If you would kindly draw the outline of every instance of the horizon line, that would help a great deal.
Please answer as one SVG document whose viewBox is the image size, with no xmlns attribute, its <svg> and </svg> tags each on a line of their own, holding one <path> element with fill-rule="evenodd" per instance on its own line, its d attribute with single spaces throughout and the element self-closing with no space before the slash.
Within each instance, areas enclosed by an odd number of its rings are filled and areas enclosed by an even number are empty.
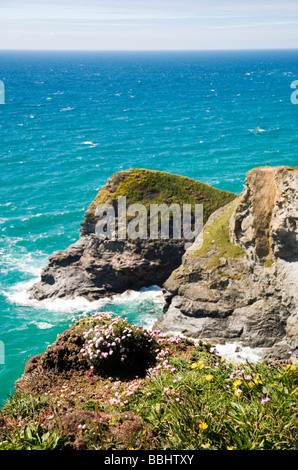
<svg viewBox="0 0 298 470">
<path fill-rule="evenodd" d="M 0 52 L 119 52 L 123 53 L 128 52 L 184 52 L 242 52 L 269 51 L 298 51 L 298 47 L 290 47 L 288 48 L 282 47 L 280 48 L 248 48 L 234 49 L 230 48 L 216 49 L 35 49 L 31 48 L 27 49 L 19 49 L 15 48 L 9 49 L 0 49 Z"/>
</svg>

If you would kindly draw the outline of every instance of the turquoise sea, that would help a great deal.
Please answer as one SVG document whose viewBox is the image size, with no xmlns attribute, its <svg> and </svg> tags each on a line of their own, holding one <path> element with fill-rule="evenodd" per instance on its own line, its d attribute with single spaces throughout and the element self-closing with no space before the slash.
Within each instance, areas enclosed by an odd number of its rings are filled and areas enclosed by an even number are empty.
<svg viewBox="0 0 298 470">
<path fill-rule="evenodd" d="M 13 390 L 14 381 L 23 373 L 24 362 L 30 356 L 44 351 L 80 312 L 110 311 L 127 317 L 132 323 L 149 326 L 161 312 L 163 300 L 159 290 L 152 288 L 140 293 L 119 296 L 114 302 L 106 300 L 90 303 L 83 299 L 39 303 L 28 298 L 27 289 L 38 277 L 49 256 L 53 251 L 65 248 L 77 239 L 84 212 L 106 180 L 114 172 L 133 167 L 148 168 L 167 171 L 191 177 L 216 187 L 238 193 L 242 192 L 246 172 L 253 167 L 265 165 L 298 165 L 298 107 L 291 103 L 291 82 L 298 78 L 298 51 L 229 52 L 92 53 L 84 52 L 0 52 L 0 78 L 5 84 L 5 104 L 0 106 L 0 326 L 0 340 L 5 347 L 5 364 L 0 364 L 0 405 Z"/>
</svg>

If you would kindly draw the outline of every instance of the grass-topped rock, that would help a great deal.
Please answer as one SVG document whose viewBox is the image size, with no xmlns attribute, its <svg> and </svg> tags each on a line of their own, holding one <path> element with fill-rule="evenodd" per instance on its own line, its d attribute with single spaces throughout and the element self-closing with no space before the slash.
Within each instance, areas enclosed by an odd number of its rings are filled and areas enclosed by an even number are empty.
<svg viewBox="0 0 298 470">
<path fill-rule="evenodd" d="M 162 171 L 143 169 L 131 169 L 115 173 L 112 177 L 108 179 L 107 183 L 99 192 L 94 200 L 89 207 L 85 215 L 86 218 L 82 225 L 82 233 L 89 231 L 85 224 L 91 223 L 91 231 L 95 220 L 95 212 L 97 207 L 101 204 L 111 203 L 115 205 L 119 197 L 125 196 L 127 200 L 127 205 L 138 203 L 143 204 L 149 212 L 150 208 L 150 204 L 178 204 L 182 207 L 185 204 L 191 204 L 193 209 L 196 204 L 204 204 L 204 223 L 208 220 L 209 216 L 216 210 L 231 201 L 236 197 L 234 194 L 224 191 L 218 189 L 190 178 Z"/>
<path fill-rule="evenodd" d="M 169 212 L 169 234 L 168 238 L 150 237 L 150 206 L 164 204 L 168 206 L 175 204 L 182 210 L 183 204 L 191 205 L 192 211 L 191 224 L 194 229 L 195 204 L 203 204 L 204 223 L 214 211 L 235 199 L 236 195 L 218 189 L 189 178 L 165 172 L 143 169 L 130 169 L 113 174 L 87 209 L 84 220 L 81 225 L 80 239 L 63 251 L 53 253 L 49 259 L 49 263 L 41 273 L 41 281 L 34 285 L 30 292 L 31 296 L 39 300 L 82 296 L 92 300 L 105 296 L 124 292 L 129 289 L 137 289 L 154 285 L 161 285 L 180 264 L 187 240 L 182 236 L 178 239 L 172 236 L 173 215 Z M 142 204 L 148 214 L 145 237 L 133 239 L 119 227 L 118 200 L 125 195 L 127 208 L 134 204 Z M 96 226 L 101 218 L 98 214 L 98 209 L 104 204 L 109 205 L 115 212 L 115 239 L 100 239 L 96 234 Z M 135 216 L 128 214 L 127 223 Z"/>
</svg>

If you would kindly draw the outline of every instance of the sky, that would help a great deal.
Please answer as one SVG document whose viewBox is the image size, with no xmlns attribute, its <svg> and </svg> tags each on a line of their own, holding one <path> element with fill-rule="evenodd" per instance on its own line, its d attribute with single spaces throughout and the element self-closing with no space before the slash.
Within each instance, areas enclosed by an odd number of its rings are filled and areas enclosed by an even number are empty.
<svg viewBox="0 0 298 470">
<path fill-rule="evenodd" d="M 298 48 L 298 0 L 134 0 L 0 0 L 0 49 L 82 50 L 207 50 L 230 49 L 269 49 Z"/>
</svg>

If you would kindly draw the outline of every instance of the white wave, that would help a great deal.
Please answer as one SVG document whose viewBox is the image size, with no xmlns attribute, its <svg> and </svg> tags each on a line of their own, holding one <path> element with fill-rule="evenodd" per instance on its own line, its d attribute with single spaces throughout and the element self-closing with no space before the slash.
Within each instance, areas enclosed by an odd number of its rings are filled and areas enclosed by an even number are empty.
<svg viewBox="0 0 298 470">
<path fill-rule="evenodd" d="M 66 107 L 68 108 L 63 108 L 59 111 L 61 112 L 70 111 L 75 109 L 71 107 Z"/>
<path fill-rule="evenodd" d="M 215 347 L 216 350 L 221 357 L 225 357 L 228 360 L 234 363 L 243 362 L 247 361 L 255 363 L 261 361 L 267 349 L 265 348 L 255 348 L 245 347 L 238 343 L 227 343 L 223 345 L 219 344 L 218 343 Z"/>
<path fill-rule="evenodd" d="M 41 278 L 34 278 L 29 281 L 21 282 L 16 284 L 7 292 L 3 292 L 9 302 L 22 306 L 29 306 L 40 310 L 41 308 L 49 311 L 69 313 L 89 313 L 101 309 L 108 304 L 119 305 L 127 303 L 134 303 L 148 300 L 152 300 L 161 307 L 164 303 L 164 300 L 162 292 L 160 288 L 156 286 L 152 286 L 148 288 L 144 288 L 139 291 L 130 290 L 118 295 L 110 297 L 105 297 L 94 301 L 90 301 L 83 297 L 78 297 L 67 299 L 47 299 L 39 301 L 35 299 L 30 298 L 29 289 Z"/>
<path fill-rule="evenodd" d="M 46 214 L 39 213 L 37 214 L 33 214 L 32 216 L 32 214 L 27 217 L 23 217 L 19 219 L 22 221 L 26 221 L 29 220 L 33 218 L 37 218 L 42 216 Z"/>
<path fill-rule="evenodd" d="M 14 327 L 8 330 L 7 332 L 8 334 L 13 332 L 27 330 L 28 328 L 29 327 L 25 324 L 23 324 L 17 327 Z"/>
<path fill-rule="evenodd" d="M 42 321 L 40 322 L 33 322 L 33 324 L 35 324 L 38 329 L 50 329 L 54 327 L 55 325 L 52 324 L 47 322 L 42 322 Z"/>
<path fill-rule="evenodd" d="M 128 290 L 121 294 L 114 295 L 112 298 L 114 304 L 118 304 L 117 303 L 121 304 L 124 302 L 130 302 L 134 301 L 150 299 L 154 299 L 163 301 L 163 297 L 162 290 L 157 286 L 153 286 L 146 288 L 142 288 L 138 291 L 132 290 Z"/>
<path fill-rule="evenodd" d="M 86 141 L 81 143 L 84 145 L 87 145 L 91 147 L 91 148 L 94 147 L 98 146 L 100 144 L 96 143 L 95 143 L 91 141 Z"/>
<path fill-rule="evenodd" d="M 216 344 L 215 346 L 210 348 L 210 352 L 213 352 L 221 357 L 223 357 L 228 361 L 235 363 L 248 361 L 249 362 L 256 363 L 262 361 L 265 354 L 268 348 L 257 348 L 245 347 L 239 343 L 227 343 L 223 345 L 221 344 Z M 203 343 L 208 344 L 208 338 L 203 338 L 203 339 L 186 336 L 181 332 L 173 330 L 174 331 L 167 331 L 166 336 L 171 335 L 177 337 L 184 338 L 192 340 L 195 344 L 203 341 Z"/>
<path fill-rule="evenodd" d="M 248 129 L 248 131 L 255 134 L 256 135 L 259 133 L 266 132 L 266 130 L 259 127 L 255 128 L 257 129 Z"/>
<path fill-rule="evenodd" d="M 31 253 L 21 254 L 19 258 L 16 254 L 8 253 L 3 250 L 0 251 L 1 259 L 1 263 L 2 271 L 11 271 L 29 274 L 35 277 L 39 276 L 42 267 L 45 263 L 47 259 L 47 256 L 43 254 L 40 254 L 40 258 L 34 258 Z"/>
</svg>

